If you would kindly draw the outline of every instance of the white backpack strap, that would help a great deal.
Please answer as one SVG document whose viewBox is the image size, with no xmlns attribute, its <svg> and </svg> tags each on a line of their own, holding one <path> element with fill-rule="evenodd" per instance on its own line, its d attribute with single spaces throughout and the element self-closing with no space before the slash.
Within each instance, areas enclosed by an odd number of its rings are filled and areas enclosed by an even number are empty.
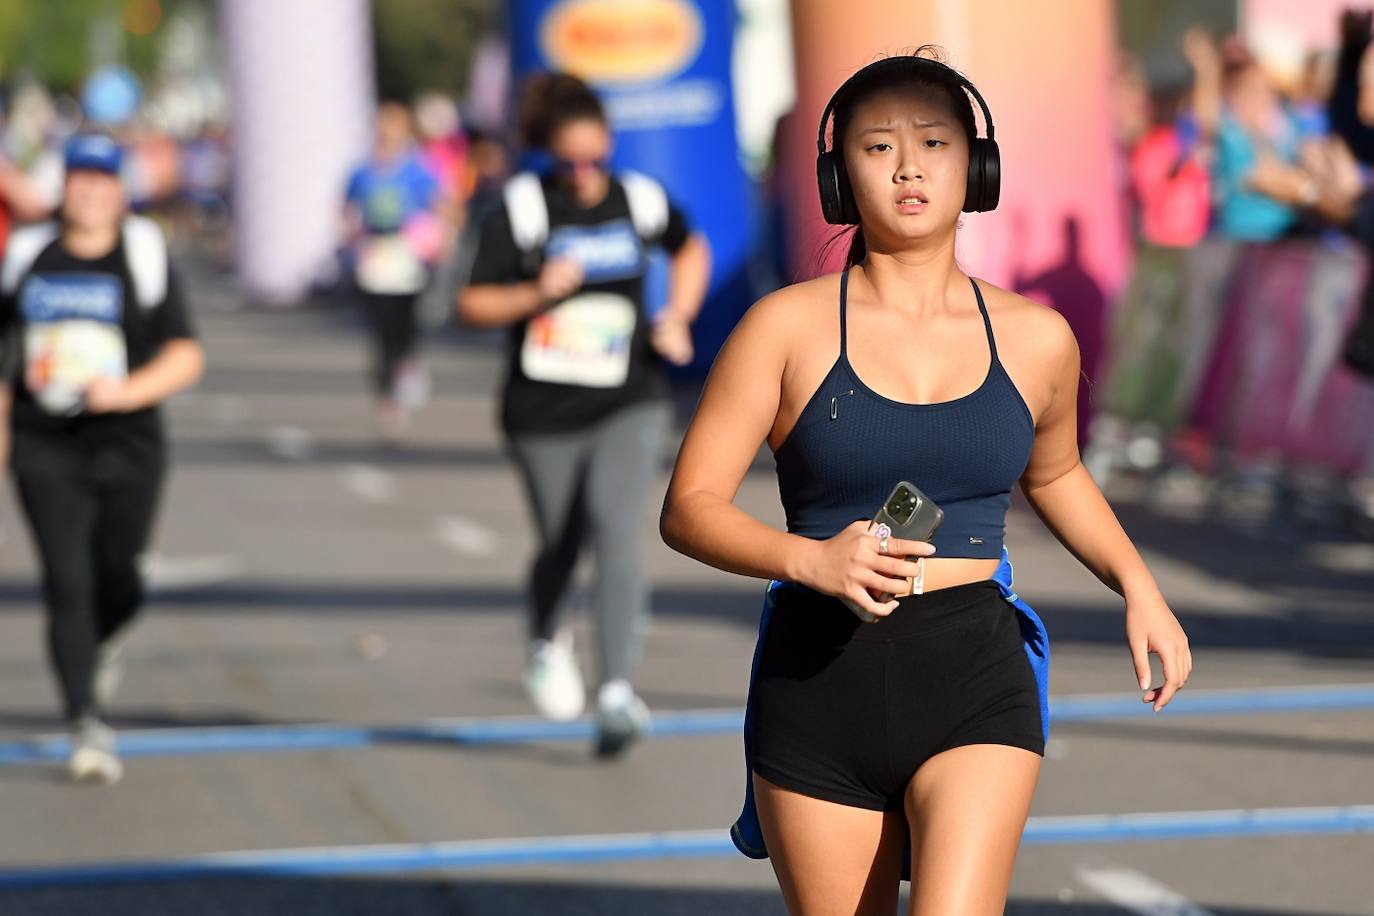
<svg viewBox="0 0 1374 916">
<path fill-rule="evenodd" d="M 549 216 L 540 177 L 532 171 L 522 171 L 511 177 L 503 186 L 503 197 L 515 245 L 523 252 L 530 252 L 541 248 L 548 239 L 549 231 Z"/>
<path fill-rule="evenodd" d="M 16 229 L 10 235 L 5 248 L 3 265 L 0 269 L 0 293 L 10 295 L 16 292 L 20 283 L 28 272 L 39 255 L 60 234 L 57 222 L 46 222 Z"/>
<path fill-rule="evenodd" d="M 133 282 L 136 299 L 142 308 L 151 309 L 161 304 L 167 296 L 168 264 L 167 244 L 161 228 L 149 218 L 130 214 L 124 220 L 122 230 L 126 256 Z"/>
<path fill-rule="evenodd" d="M 667 195 L 662 185 L 656 180 L 646 175 L 626 169 L 617 175 L 625 191 L 632 220 L 639 235 L 644 239 L 655 239 L 666 229 L 669 215 Z"/>
</svg>

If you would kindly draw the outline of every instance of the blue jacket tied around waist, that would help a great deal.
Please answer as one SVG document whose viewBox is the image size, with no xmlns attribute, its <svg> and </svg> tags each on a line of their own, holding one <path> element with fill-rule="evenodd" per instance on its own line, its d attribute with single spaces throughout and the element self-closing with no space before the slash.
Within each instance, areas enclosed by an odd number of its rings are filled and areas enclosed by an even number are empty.
<svg viewBox="0 0 1374 916">
<path fill-rule="evenodd" d="M 768 583 L 761 611 L 758 639 L 753 657 L 744 722 L 744 741 L 746 772 L 744 807 L 730 830 L 731 840 L 739 851 L 750 858 L 761 859 L 768 856 L 755 804 L 752 781 L 752 752 L 750 741 L 753 712 L 753 688 L 768 624 L 780 590 L 788 586 L 785 581 L 772 580 Z M 1038 614 L 1012 590 L 1013 571 L 1007 550 L 1004 544 L 1000 564 L 991 578 L 998 584 L 1002 596 L 1016 612 L 1025 650 L 1037 683 L 1044 737 L 1048 741 L 1050 726 L 1048 699 L 1049 651 L 1048 634 Z M 910 880 L 910 847 L 904 853 L 902 879 Z"/>
</svg>

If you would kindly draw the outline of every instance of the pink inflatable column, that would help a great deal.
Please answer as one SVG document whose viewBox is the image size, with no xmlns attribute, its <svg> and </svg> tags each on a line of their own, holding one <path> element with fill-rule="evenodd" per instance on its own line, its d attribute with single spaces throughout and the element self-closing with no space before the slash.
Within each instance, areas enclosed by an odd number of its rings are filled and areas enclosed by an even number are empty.
<svg viewBox="0 0 1374 916">
<path fill-rule="evenodd" d="M 971 4 L 955 0 L 867 0 L 859 16 L 852 5 L 795 1 L 792 5 L 798 89 L 797 109 L 786 126 L 781 154 L 782 175 L 789 189 L 789 274 L 800 279 L 841 267 L 845 244 L 833 245 L 824 261 L 818 256 L 823 245 L 839 228 L 824 224 L 814 190 L 815 131 L 824 104 L 845 77 L 872 60 L 932 42 L 944 48 L 948 62 L 977 84 L 993 112 L 1004 175 L 1000 207 L 987 214 L 965 214 L 959 242 L 959 261 L 973 274 L 1057 308 L 1069 319 L 1079 339 L 1086 376 L 1095 379 L 1103 349 L 1108 305 L 1126 282 L 1130 252 L 1118 154 L 1111 134 L 1110 97 L 1115 58 L 1113 8 L 1104 0 L 1056 4 Z M 1080 391 L 1080 440 L 1092 409 L 1089 386 Z"/>
<path fill-rule="evenodd" d="M 234 199 L 237 257 L 240 282 L 255 300 L 284 305 L 298 300 L 316 278 L 327 272 L 340 237 L 342 201 L 349 172 L 369 151 L 375 97 L 370 15 L 368 0 L 222 0 L 219 6 L 231 93 L 234 166 Z"/>
</svg>

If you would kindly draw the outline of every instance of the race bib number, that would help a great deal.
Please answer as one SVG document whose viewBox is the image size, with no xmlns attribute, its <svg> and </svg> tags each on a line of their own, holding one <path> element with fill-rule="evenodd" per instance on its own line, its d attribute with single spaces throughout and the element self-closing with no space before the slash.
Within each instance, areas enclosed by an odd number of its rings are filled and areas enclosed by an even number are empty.
<svg viewBox="0 0 1374 916">
<path fill-rule="evenodd" d="M 613 388 L 623 385 L 628 376 L 632 338 L 637 319 L 635 304 L 625 297 L 606 293 L 584 293 L 573 297 L 531 319 L 527 326 L 520 357 L 522 371 L 531 380 L 599 388 Z"/>
<path fill-rule="evenodd" d="M 359 287 L 366 292 L 382 294 L 409 294 L 421 292 L 427 281 L 427 269 L 404 234 L 396 233 L 364 237 L 359 244 L 355 277 Z"/>
<path fill-rule="evenodd" d="M 550 234 L 545 253 L 546 258 L 567 257 L 577 261 L 583 267 L 584 283 L 599 283 L 630 278 L 643 272 L 643 250 L 631 222 L 622 218 L 591 226 L 572 225 L 556 227 Z"/>
<path fill-rule="evenodd" d="M 80 411 L 85 389 L 99 377 L 124 378 L 127 374 L 127 349 L 121 324 L 124 305 L 122 283 L 114 276 L 102 274 L 34 274 L 25 281 L 20 293 L 20 309 L 25 320 L 24 349 L 26 372 L 25 385 L 39 405 L 50 414 L 70 414 Z"/>
</svg>

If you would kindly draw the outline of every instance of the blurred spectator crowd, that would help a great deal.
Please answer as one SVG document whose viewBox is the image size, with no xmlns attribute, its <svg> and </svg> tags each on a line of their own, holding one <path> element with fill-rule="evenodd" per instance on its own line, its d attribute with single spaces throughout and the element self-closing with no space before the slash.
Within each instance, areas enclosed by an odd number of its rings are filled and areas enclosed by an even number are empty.
<svg viewBox="0 0 1374 916">
<path fill-rule="evenodd" d="M 1141 61 L 1123 54 L 1116 77 L 1116 132 L 1136 249 L 1131 283 L 1111 312 L 1105 366 L 1094 395 L 1085 462 L 1100 482 L 1127 476 L 1155 501 L 1209 513 L 1232 513 L 1287 529 L 1302 521 L 1368 531 L 1374 507 L 1374 289 L 1368 267 L 1374 232 L 1374 55 L 1369 55 L 1371 13 L 1352 9 L 1341 16 L 1339 48 L 1311 51 L 1299 73 L 1286 77 L 1267 68 L 1235 35 L 1215 39 L 1199 27 L 1184 33 L 1179 49 L 1192 75 L 1187 85 L 1149 87 Z"/>
</svg>

